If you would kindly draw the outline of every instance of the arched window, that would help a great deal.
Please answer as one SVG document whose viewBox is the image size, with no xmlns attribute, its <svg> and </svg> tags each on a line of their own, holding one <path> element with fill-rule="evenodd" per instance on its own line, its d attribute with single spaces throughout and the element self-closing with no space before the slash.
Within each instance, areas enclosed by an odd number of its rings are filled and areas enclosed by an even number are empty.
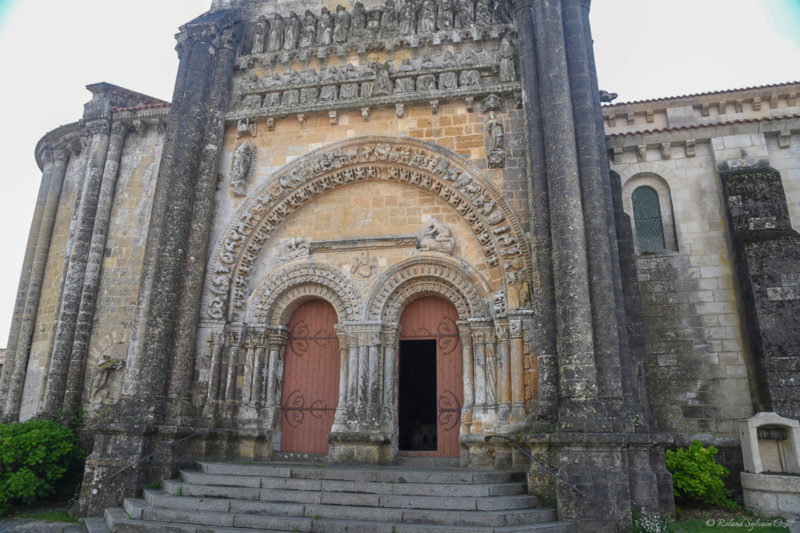
<svg viewBox="0 0 800 533">
<path fill-rule="evenodd" d="M 663 250 L 665 247 L 664 234 L 658 194 L 654 189 L 648 186 L 640 186 L 633 191 L 632 198 L 634 220 L 638 250 L 642 252 Z"/>
</svg>

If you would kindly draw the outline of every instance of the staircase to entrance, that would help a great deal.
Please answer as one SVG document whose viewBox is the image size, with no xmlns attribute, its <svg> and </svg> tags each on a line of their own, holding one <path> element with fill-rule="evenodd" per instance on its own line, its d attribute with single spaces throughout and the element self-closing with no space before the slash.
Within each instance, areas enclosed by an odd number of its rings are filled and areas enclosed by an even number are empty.
<svg viewBox="0 0 800 533">
<path fill-rule="evenodd" d="M 572 532 L 572 525 L 556 521 L 554 509 L 539 507 L 535 497 L 527 494 L 525 472 L 517 470 L 470 470 L 431 464 L 377 467 L 318 464 L 199 462 L 194 470 L 181 471 L 179 479 L 163 481 L 161 489 L 144 489 L 143 499 L 127 498 L 123 508 L 106 509 L 104 522 L 86 521 L 90 533 L 102 531 L 124 532 L 251 533 L 255 531 L 288 531 L 333 533 L 512 532 Z"/>
</svg>

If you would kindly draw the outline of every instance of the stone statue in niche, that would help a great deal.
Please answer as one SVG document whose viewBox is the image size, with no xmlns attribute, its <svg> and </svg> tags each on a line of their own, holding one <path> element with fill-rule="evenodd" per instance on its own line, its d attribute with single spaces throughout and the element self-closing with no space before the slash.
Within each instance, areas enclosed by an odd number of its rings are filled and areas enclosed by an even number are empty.
<svg viewBox="0 0 800 533">
<path fill-rule="evenodd" d="M 395 93 L 408 93 L 414 91 L 414 78 L 411 76 L 415 71 L 408 58 L 406 56 L 403 60 L 401 65 L 398 70 L 398 76 L 408 74 L 408 77 L 398 77 L 395 81 L 396 84 L 395 89 Z"/>
<path fill-rule="evenodd" d="M 356 2 L 353 9 L 351 32 L 357 32 L 366 28 L 367 19 L 366 12 L 364 6 L 362 2 Z"/>
<path fill-rule="evenodd" d="M 342 43 L 346 42 L 351 23 L 351 16 L 343 6 L 337 4 L 335 15 L 335 26 L 333 32 L 333 41 L 337 43 Z"/>
<path fill-rule="evenodd" d="M 506 274 L 507 284 L 507 289 L 509 292 L 509 305 L 518 308 L 526 308 L 530 307 L 531 301 L 530 290 L 526 273 L 521 271 L 513 271 Z"/>
<path fill-rule="evenodd" d="M 300 103 L 306 104 L 315 103 L 317 102 L 319 95 L 319 87 L 305 87 L 300 90 Z M 303 83 L 319 83 L 319 78 L 315 69 L 310 69 L 303 73 Z"/>
<path fill-rule="evenodd" d="M 455 247 L 455 242 L 453 237 L 451 231 L 434 217 L 424 216 L 423 221 L 425 225 L 419 238 L 419 249 L 425 251 L 436 251 L 448 254 L 452 254 Z"/>
<path fill-rule="evenodd" d="M 381 11 L 382 11 L 380 23 L 380 28 L 386 32 L 395 32 L 397 29 L 397 18 L 394 0 L 386 0 L 386 2 Z"/>
<path fill-rule="evenodd" d="M 320 15 L 317 36 L 317 44 L 325 46 L 332 44 L 333 26 L 333 17 L 330 12 L 326 7 L 323 7 Z"/>
<path fill-rule="evenodd" d="M 277 51 L 283 49 L 283 41 L 285 29 L 285 22 L 280 14 L 276 14 L 273 19 L 271 26 L 271 29 L 267 43 L 267 51 Z"/>
<path fill-rule="evenodd" d="M 326 102 L 335 101 L 338 96 L 338 87 L 337 83 L 341 78 L 338 70 L 336 66 L 331 66 L 322 78 L 322 82 L 328 84 L 323 86 L 320 92 L 319 101 Z"/>
<path fill-rule="evenodd" d="M 392 91 L 392 85 L 389 76 L 390 66 L 388 62 L 375 64 L 375 81 L 371 92 L 372 96 L 390 95 Z"/>
<path fill-rule="evenodd" d="M 417 91 L 428 91 L 436 89 L 436 77 L 431 74 L 420 76 L 417 79 Z"/>
<path fill-rule="evenodd" d="M 455 0 L 455 13 L 454 24 L 455 28 L 461 29 L 468 28 L 474 24 L 474 9 L 472 0 Z"/>
<path fill-rule="evenodd" d="M 266 41 L 268 30 L 268 23 L 265 17 L 261 16 L 255 24 L 255 28 L 253 36 L 253 41 L 250 53 L 257 54 L 263 53 L 266 49 Z"/>
<path fill-rule="evenodd" d="M 493 9 L 492 14 L 492 21 L 496 24 L 507 24 L 511 22 L 511 12 L 510 8 L 508 4 L 508 0 L 495 0 Z"/>
<path fill-rule="evenodd" d="M 417 33 L 422 34 L 428 34 L 436 31 L 436 5 L 434 0 L 422 0 L 422 2 L 418 16 Z"/>
<path fill-rule="evenodd" d="M 359 83 L 344 83 L 340 89 L 340 99 L 350 99 L 358 97 L 359 89 Z M 344 70 L 344 79 L 349 80 L 357 79 L 360 77 L 353 64 L 352 63 L 348 63 Z"/>
<path fill-rule="evenodd" d="M 516 77 L 514 59 L 514 48 L 510 41 L 507 37 L 503 37 L 500 44 L 499 80 L 502 82 L 509 82 L 516 81 Z"/>
<path fill-rule="evenodd" d="M 372 32 L 376 32 L 379 31 L 381 23 L 381 9 L 374 9 L 367 12 L 367 29 Z"/>
<path fill-rule="evenodd" d="M 296 48 L 298 40 L 301 23 L 298 15 L 292 11 L 289 16 L 284 35 L 283 50 L 291 50 Z"/>
<path fill-rule="evenodd" d="M 401 0 L 401 5 L 399 11 L 399 31 L 401 35 L 406 35 L 415 33 L 416 25 L 416 9 L 413 0 Z"/>
<path fill-rule="evenodd" d="M 437 23 L 438 29 L 444 31 L 451 30 L 454 26 L 453 0 L 440 0 L 437 16 Z"/>
<path fill-rule="evenodd" d="M 299 100 L 299 90 L 295 89 L 291 89 L 283 92 L 281 98 L 281 105 L 284 106 L 294 105 L 298 104 Z"/>
<path fill-rule="evenodd" d="M 491 24 L 491 13 L 490 0 L 477 0 L 475 11 L 475 24 L 479 26 L 487 26 Z"/>
<path fill-rule="evenodd" d="M 489 166 L 493 168 L 502 167 L 504 164 L 505 155 L 504 146 L 504 132 L 502 122 L 498 120 L 494 120 L 487 123 L 488 141 L 488 160 Z"/>
<path fill-rule="evenodd" d="M 122 369 L 125 365 L 125 360 L 120 358 L 113 358 L 108 355 L 103 355 L 101 360 L 96 366 L 93 378 L 90 384 L 90 392 L 92 400 L 96 402 L 101 401 L 105 401 L 109 399 L 109 391 L 105 389 L 108 384 L 109 378 L 112 372 Z"/>
<path fill-rule="evenodd" d="M 230 179 L 231 188 L 235 196 L 242 196 L 246 195 L 249 184 L 253 166 L 254 150 L 253 146 L 245 142 L 235 150 L 231 166 Z"/>
<path fill-rule="evenodd" d="M 278 262 L 287 262 L 307 254 L 310 248 L 310 246 L 306 239 L 302 237 L 281 239 L 279 248 L 276 252 L 275 259 Z"/>
<path fill-rule="evenodd" d="M 310 10 L 305 10 L 304 16 L 300 32 L 299 47 L 303 48 L 315 45 L 317 20 Z"/>
</svg>

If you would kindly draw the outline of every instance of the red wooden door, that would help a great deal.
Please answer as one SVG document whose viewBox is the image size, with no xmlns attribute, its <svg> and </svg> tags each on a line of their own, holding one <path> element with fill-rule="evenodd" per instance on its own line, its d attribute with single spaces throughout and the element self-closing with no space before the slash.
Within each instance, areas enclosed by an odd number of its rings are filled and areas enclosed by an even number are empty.
<svg viewBox="0 0 800 533">
<path fill-rule="evenodd" d="M 401 317 L 401 340 L 436 340 L 436 395 L 437 447 L 436 452 L 415 452 L 415 455 L 426 455 L 440 457 L 459 457 L 459 437 L 461 408 L 463 403 L 462 352 L 457 324 L 458 316 L 456 309 L 449 301 L 435 297 L 424 297 L 413 302 L 406 307 Z"/>
<path fill-rule="evenodd" d="M 340 357 L 337 337 L 333 328 L 337 320 L 336 312 L 329 303 L 321 300 L 315 300 L 302 304 L 293 314 L 288 325 L 289 332 L 285 355 L 285 363 L 281 399 L 281 451 L 317 454 L 325 454 L 329 451 L 327 437 L 331 428 L 338 399 Z"/>
</svg>

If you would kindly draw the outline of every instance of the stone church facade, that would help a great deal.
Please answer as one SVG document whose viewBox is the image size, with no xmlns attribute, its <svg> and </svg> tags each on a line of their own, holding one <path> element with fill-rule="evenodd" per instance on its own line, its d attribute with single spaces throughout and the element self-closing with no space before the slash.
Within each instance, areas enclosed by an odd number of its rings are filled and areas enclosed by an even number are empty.
<svg viewBox="0 0 800 533">
<path fill-rule="evenodd" d="M 401 456 L 437 458 L 464 466 L 497 468 L 526 464 L 526 458 L 493 435 L 512 436 L 538 460 L 529 466 L 529 488 L 558 505 L 559 519 L 612 529 L 630 520 L 631 509 L 672 510 L 671 483 L 663 461 L 663 447 L 698 437 L 736 450 L 735 420 L 767 408 L 796 419 L 797 287 L 800 147 L 795 84 L 669 100 L 600 106 L 588 20 L 589 0 L 366 2 L 343 6 L 220 0 L 178 33 L 179 70 L 171 104 L 106 83 L 94 84 L 82 119 L 46 134 L 35 151 L 43 172 L 0 387 L 5 420 L 84 413 L 89 455 L 80 505 L 92 514 L 198 458 L 326 458 L 331 462 L 389 464 Z M 642 194 L 651 206 L 648 222 L 636 216 Z"/>
</svg>

